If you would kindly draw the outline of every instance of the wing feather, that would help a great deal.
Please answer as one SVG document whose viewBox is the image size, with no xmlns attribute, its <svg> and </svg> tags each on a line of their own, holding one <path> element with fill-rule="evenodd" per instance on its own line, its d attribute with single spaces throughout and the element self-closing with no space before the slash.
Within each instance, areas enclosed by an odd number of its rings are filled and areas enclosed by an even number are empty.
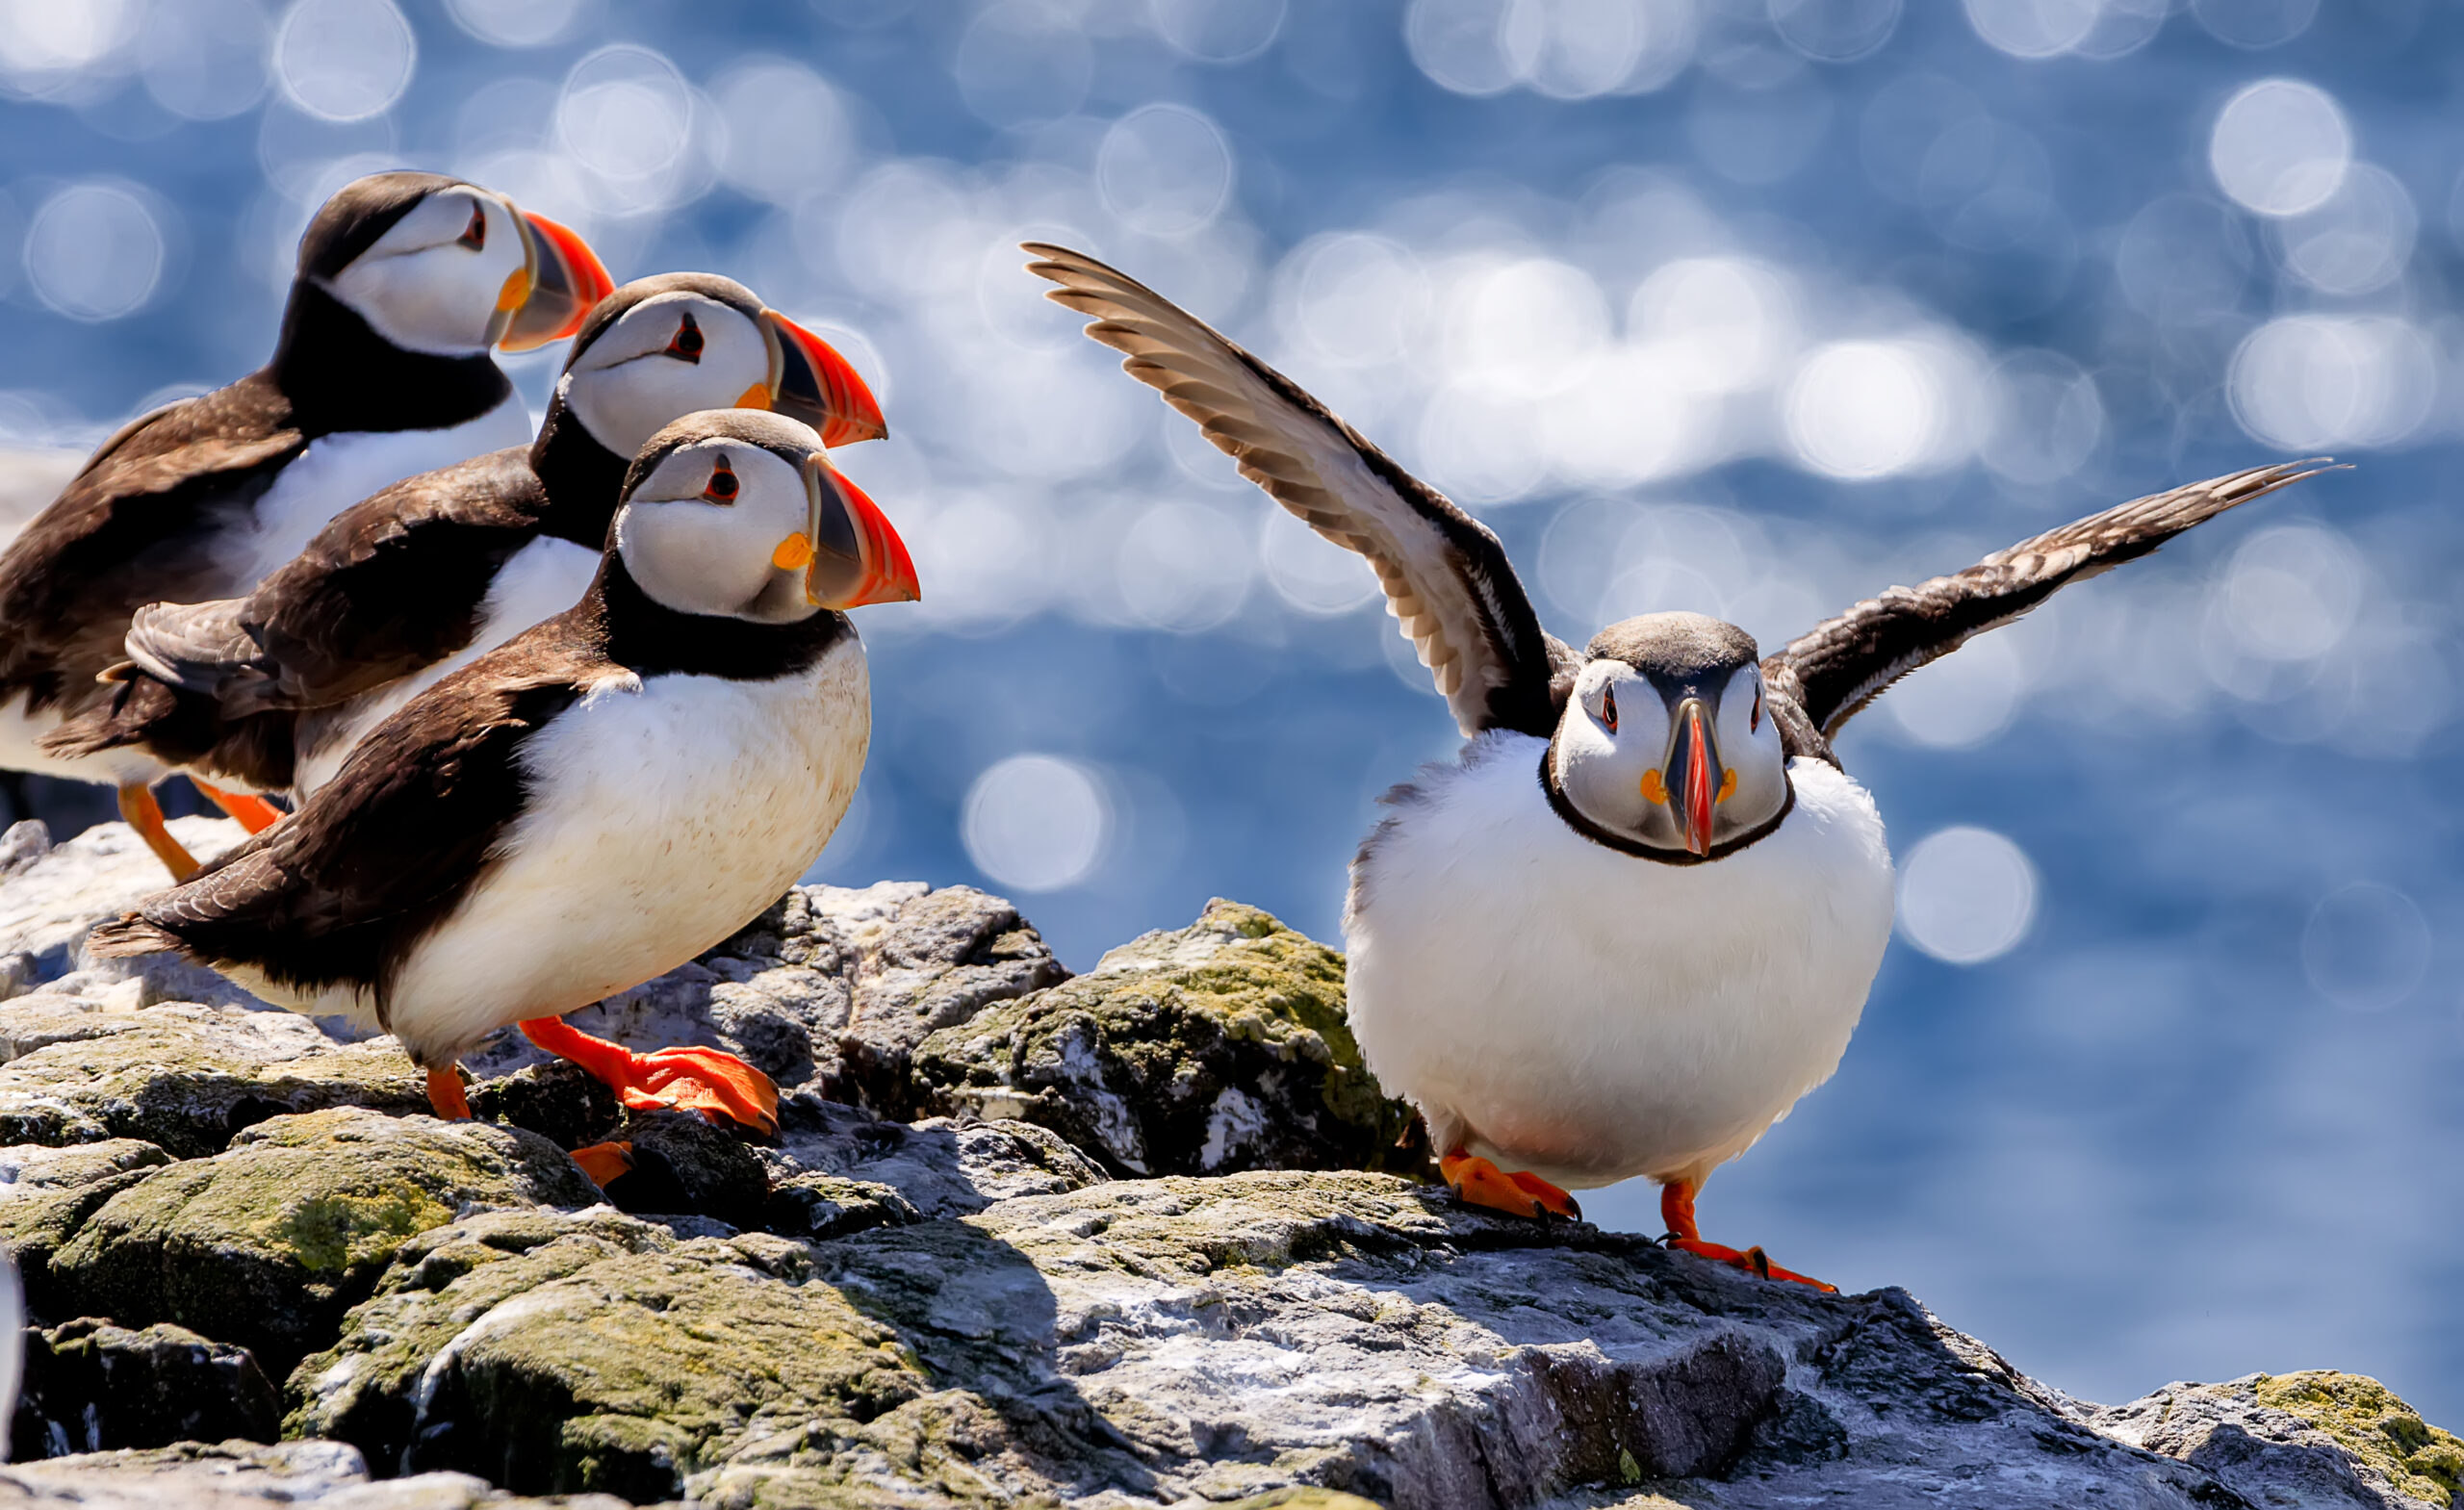
<svg viewBox="0 0 2464 1510">
<path fill-rule="evenodd" d="M 1971 636 L 2012 622 L 2066 586 L 2154 551 L 2164 542 L 2224 511 L 2331 469 L 2322 458 L 2249 469 L 2134 500 L 2011 546 L 1962 571 L 1911 587 L 1895 586 L 1800 636 L 1763 663 L 1767 680 L 1792 698 L 1826 739 L 1900 677 L 1954 651 Z"/>
<path fill-rule="evenodd" d="M 1029 243 L 1030 271 L 1061 286 L 1046 296 L 1091 319 L 1089 337 L 1124 354 L 1123 371 L 1151 387 L 1238 464 L 1238 471 L 1324 538 L 1365 556 L 1376 575 L 1389 605 L 1466 735 L 1500 727 L 1546 736 L 1557 717 L 1552 677 L 1574 653 L 1543 632 L 1529 600 L 1494 534 L 1436 491 L 1418 481 L 1298 387 L 1165 297 L 1091 257 L 1053 244 Z"/>
</svg>

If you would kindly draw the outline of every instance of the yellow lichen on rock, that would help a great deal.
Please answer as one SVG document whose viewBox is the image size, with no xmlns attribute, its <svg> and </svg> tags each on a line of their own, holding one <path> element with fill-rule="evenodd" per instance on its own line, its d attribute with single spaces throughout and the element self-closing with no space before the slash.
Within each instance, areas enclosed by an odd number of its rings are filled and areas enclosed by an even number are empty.
<svg viewBox="0 0 2464 1510">
<path fill-rule="evenodd" d="M 2339 1446 L 2384 1473 L 2400 1493 L 2437 1506 L 2454 1506 L 2464 1492 L 2464 1439 L 2430 1424 L 2383 1384 L 2366 1376 L 2330 1370 L 2310 1370 L 2260 1378 L 2255 1385 L 2258 1403 L 2292 1414 L 2335 1439 Z"/>
</svg>

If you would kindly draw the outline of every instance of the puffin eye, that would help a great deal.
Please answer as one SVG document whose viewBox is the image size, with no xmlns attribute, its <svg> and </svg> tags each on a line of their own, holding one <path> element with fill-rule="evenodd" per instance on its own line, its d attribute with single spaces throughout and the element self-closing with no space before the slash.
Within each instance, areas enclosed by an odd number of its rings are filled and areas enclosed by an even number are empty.
<svg viewBox="0 0 2464 1510">
<path fill-rule="evenodd" d="M 1758 732 L 1762 709 L 1762 694 L 1761 689 L 1758 683 L 1750 714 L 1749 733 Z"/>
<path fill-rule="evenodd" d="M 1604 687 L 1601 716 L 1601 721 L 1608 732 L 1614 734 L 1618 728 L 1618 716 L 1614 692 L 1612 687 Z"/>
<path fill-rule="evenodd" d="M 457 240 L 459 244 L 476 250 L 484 247 L 487 228 L 486 217 L 482 207 L 475 204 L 470 220 Z"/>
<path fill-rule="evenodd" d="M 683 315 L 679 329 L 666 349 L 666 354 L 683 361 L 697 364 L 705 346 L 705 339 L 691 314 Z"/>
<path fill-rule="evenodd" d="M 703 496 L 708 500 L 724 504 L 732 504 L 740 490 L 738 480 L 727 459 L 723 456 L 717 460 Z"/>
</svg>

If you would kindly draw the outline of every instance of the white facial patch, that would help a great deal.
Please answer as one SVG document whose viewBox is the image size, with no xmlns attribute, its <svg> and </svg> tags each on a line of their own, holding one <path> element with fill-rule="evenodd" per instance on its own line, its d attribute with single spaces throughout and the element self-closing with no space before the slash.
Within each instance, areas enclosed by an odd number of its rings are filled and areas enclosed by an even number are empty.
<svg viewBox="0 0 2464 1510">
<path fill-rule="evenodd" d="M 811 499 L 801 470 L 769 450 L 746 443 L 714 439 L 680 448 L 664 458 L 632 495 L 615 523 L 616 549 L 631 576 L 654 600 L 678 612 L 771 622 L 807 617 L 816 610 L 804 599 L 801 569 L 783 570 L 774 560 L 783 541 L 810 530 Z"/>
<path fill-rule="evenodd" d="M 659 429 L 690 413 L 735 406 L 750 388 L 768 383 L 769 348 L 757 321 L 739 310 L 702 294 L 681 290 L 660 294 L 629 309 L 577 355 L 558 384 L 566 403 L 594 438 L 618 455 L 630 457 Z"/>
<path fill-rule="evenodd" d="M 522 231 L 508 202 L 470 187 L 457 187 L 430 193 L 326 284 L 330 292 L 398 347 L 429 354 L 460 356 L 488 351 L 499 305 L 509 278 L 525 269 L 527 259 Z"/>
<path fill-rule="evenodd" d="M 1587 665 L 1578 678 L 1574 696 L 1560 726 L 1555 754 L 1560 787 L 1578 811 L 1606 830 L 1658 844 L 1660 830 L 1650 826 L 1655 809 L 1644 794 L 1645 775 L 1660 765 L 1667 746 L 1669 723 L 1666 705 L 1656 687 L 1623 661 L 1601 659 Z"/>
</svg>

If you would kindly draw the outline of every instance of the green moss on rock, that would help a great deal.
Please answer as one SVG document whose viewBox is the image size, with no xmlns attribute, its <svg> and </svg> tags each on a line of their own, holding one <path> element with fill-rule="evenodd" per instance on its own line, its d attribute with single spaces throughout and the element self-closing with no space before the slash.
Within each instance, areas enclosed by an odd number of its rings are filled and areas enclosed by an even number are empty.
<svg viewBox="0 0 2464 1510">
<path fill-rule="evenodd" d="M 890 1327 L 867 1317 L 831 1285 L 812 1280 L 805 1247 L 763 1235 L 679 1240 L 663 1227 L 601 1209 L 568 1216 L 535 1213 L 485 1215 L 412 1239 L 377 1294 L 353 1314 L 338 1345 L 303 1364 L 292 1378 L 288 1435 L 336 1437 L 406 1471 L 459 1470 L 524 1493 L 610 1492 L 640 1502 L 680 1497 L 687 1479 L 751 1441 L 854 1430 L 931 1388 Z"/>
<path fill-rule="evenodd" d="M 113 1177 L 105 1198 L 88 1203 L 66 1241 L 57 1242 L 30 1297 L 44 1312 L 107 1316 L 129 1327 L 168 1320 L 252 1349 L 277 1377 L 300 1355 L 330 1341 L 347 1309 L 368 1294 L 405 1240 L 475 1205 L 589 1204 L 599 1193 L 567 1155 L 535 1134 L 346 1108 L 273 1119 L 247 1130 L 221 1155 Z"/>
<path fill-rule="evenodd" d="M 2374 1378 L 2329 1370 L 2312 1370 L 2258 1378 L 2255 1389 L 2257 1403 L 2292 1414 L 2331 1437 L 2347 1453 L 2384 1475 L 2400 1494 L 2438 1506 L 2453 1506 L 2464 1492 L 2464 1439 L 2428 1423 L 2405 1402 Z"/>
<path fill-rule="evenodd" d="M 1367 1069 L 1346 1017 L 1344 958 L 1256 909 L 1218 899 L 1186 930 L 1150 934 L 1107 955 L 1092 973 L 1014 1002 L 996 1003 L 963 1025 L 933 1034 L 912 1057 L 918 1103 L 945 1112 L 1024 1119 L 1057 1131 L 1122 1174 L 1212 1174 L 1262 1168 L 1418 1167 L 1424 1154 L 1396 1148 L 1413 1123 L 1407 1107 L 1386 1096 Z"/>
</svg>

